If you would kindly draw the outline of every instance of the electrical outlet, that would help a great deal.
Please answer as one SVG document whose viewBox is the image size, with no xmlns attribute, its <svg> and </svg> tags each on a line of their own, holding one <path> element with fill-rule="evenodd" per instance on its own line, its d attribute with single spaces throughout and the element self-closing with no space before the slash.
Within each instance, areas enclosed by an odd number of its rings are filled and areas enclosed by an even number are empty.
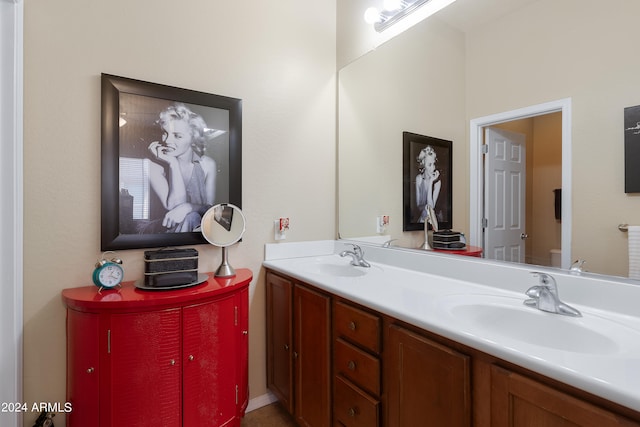
<svg viewBox="0 0 640 427">
<path fill-rule="evenodd" d="M 282 217 L 274 221 L 274 239 L 278 241 L 278 240 L 282 240 L 286 239 L 286 233 L 289 229 L 290 221 L 288 217 Z"/>
<path fill-rule="evenodd" d="M 381 215 L 383 216 L 378 216 L 376 219 L 376 232 L 380 234 L 381 234 L 385 233 L 386 229 L 386 228 L 389 224 L 390 219 L 388 215 Z"/>
</svg>

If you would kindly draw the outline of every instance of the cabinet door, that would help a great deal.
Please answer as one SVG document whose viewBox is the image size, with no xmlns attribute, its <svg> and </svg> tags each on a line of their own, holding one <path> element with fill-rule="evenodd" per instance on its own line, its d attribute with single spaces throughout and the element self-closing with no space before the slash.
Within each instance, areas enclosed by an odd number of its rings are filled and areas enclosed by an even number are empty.
<svg viewBox="0 0 640 427">
<path fill-rule="evenodd" d="M 239 336 L 237 354 L 239 355 L 238 366 L 239 371 L 237 380 L 238 382 L 238 413 L 239 417 L 243 417 L 248 404 L 249 397 L 248 380 L 248 343 L 249 311 L 248 288 L 246 288 L 236 295 L 236 301 L 235 305 L 237 310 L 236 332 Z"/>
<path fill-rule="evenodd" d="M 99 314 L 84 313 L 68 309 L 67 314 L 67 401 L 71 403 L 73 410 L 67 415 L 68 427 L 74 427 L 99 426 L 99 377 L 100 373 L 99 358 Z"/>
<path fill-rule="evenodd" d="M 238 338 L 235 327 L 236 313 L 234 295 L 225 298 L 203 304 L 183 308 L 183 403 L 183 418 L 185 427 L 214 426 L 221 426 L 233 419 L 236 414 L 237 365 L 242 356 L 237 353 Z"/>
<path fill-rule="evenodd" d="M 385 363 L 386 372 L 385 376 L 388 395 L 387 426 L 431 426 L 466 427 L 471 425 L 470 396 L 470 362 L 469 357 L 396 325 L 391 325 L 388 331 L 388 345 L 384 348 L 388 351 Z"/>
<path fill-rule="evenodd" d="M 294 352 L 295 374 L 295 418 L 301 426 L 310 426 L 314 427 L 329 426 L 331 421 L 330 400 L 330 298 L 301 285 L 294 285 Z"/>
<path fill-rule="evenodd" d="M 106 412 L 111 426 L 144 427 L 155 427 L 159 425 L 170 427 L 181 425 L 181 330 L 180 326 L 181 314 L 180 308 L 160 311 L 112 315 L 110 321 L 108 355 L 110 359 L 110 372 L 109 376 L 111 387 L 101 390 L 111 396 L 108 401 L 101 401 L 100 405 Z"/>
<path fill-rule="evenodd" d="M 267 305 L 266 309 L 267 319 L 267 385 L 269 389 L 278 399 L 283 406 L 289 413 L 293 414 L 293 373 L 292 354 L 293 348 L 292 311 L 293 287 L 292 282 L 272 273 L 267 273 L 266 293 Z"/>
<path fill-rule="evenodd" d="M 491 372 L 491 427 L 560 427 L 579 426 L 584 427 L 636 426 L 640 425 L 598 407 L 554 389 L 541 383 L 493 365 Z"/>
</svg>

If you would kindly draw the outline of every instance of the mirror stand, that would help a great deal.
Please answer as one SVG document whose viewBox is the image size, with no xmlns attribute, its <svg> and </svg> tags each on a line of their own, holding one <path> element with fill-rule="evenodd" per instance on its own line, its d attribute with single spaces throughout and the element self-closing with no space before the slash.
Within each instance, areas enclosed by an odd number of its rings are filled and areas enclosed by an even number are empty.
<svg viewBox="0 0 640 427">
<path fill-rule="evenodd" d="M 241 238 L 245 230 L 245 218 L 241 210 L 236 206 L 226 203 L 222 203 L 214 206 L 207 210 L 203 216 L 201 224 L 201 230 L 203 235 L 208 242 L 215 246 L 221 247 L 222 251 L 222 260 L 220 265 L 214 273 L 215 277 L 232 277 L 236 275 L 235 271 L 228 261 L 228 256 L 227 247 L 238 242 Z"/>
<path fill-rule="evenodd" d="M 220 249 L 222 249 L 222 260 L 220 265 L 215 272 L 215 277 L 231 277 L 236 275 L 235 271 L 232 266 L 228 263 L 227 248 L 228 247 L 224 246 Z"/>
</svg>

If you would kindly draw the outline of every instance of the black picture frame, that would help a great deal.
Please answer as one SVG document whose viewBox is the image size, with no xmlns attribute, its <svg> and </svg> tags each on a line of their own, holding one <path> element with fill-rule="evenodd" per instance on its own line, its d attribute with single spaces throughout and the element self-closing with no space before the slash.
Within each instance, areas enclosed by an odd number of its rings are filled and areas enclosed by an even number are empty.
<svg viewBox="0 0 640 427">
<path fill-rule="evenodd" d="M 421 180 L 421 196 L 419 201 L 417 184 L 419 175 L 424 176 L 426 172 L 420 168 L 419 157 L 424 149 L 430 160 L 435 155 L 435 168 L 432 175 L 436 177 L 432 183 L 432 194 L 437 193 L 434 209 L 438 222 L 438 230 L 452 229 L 452 141 L 413 133 L 404 131 L 403 136 L 403 231 L 424 230 L 424 204 L 418 202 L 424 201 L 427 190 L 425 179 Z"/>
<path fill-rule="evenodd" d="M 640 162 L 637 160 L 640 159 L 640 106 L 624 107 L 624 147 L 625 169 L 625 193 L 640 193 Z"/>
<path fill-rule="evenodd" d="M 154 158 L 149 145 L 155 141 L 163 141 L 163 132 L 158 119 L 161 112 L 173 105 L 182 105 L 205 121 L 201 143 L 205 153 L 193 159 L 193 163 L 213 165 L 211 170 L 215 170 L 215 183 L 203 190 L 208 199 L 214 199 L 213 203 L 199 204 L 199 215 L 210 205 L 228 202 L 241 208 L 242 196 L 242 100 L 234 98 L 132 79 L 103 73 L 101 81 L 101 251 L 204 244 L 208 243 L 196 227 L 187 231 L 171 231 L 157 222 L 164 217 L 156 195 L 150 182 L 158 175 L 158 158 Z"/>
</svg>

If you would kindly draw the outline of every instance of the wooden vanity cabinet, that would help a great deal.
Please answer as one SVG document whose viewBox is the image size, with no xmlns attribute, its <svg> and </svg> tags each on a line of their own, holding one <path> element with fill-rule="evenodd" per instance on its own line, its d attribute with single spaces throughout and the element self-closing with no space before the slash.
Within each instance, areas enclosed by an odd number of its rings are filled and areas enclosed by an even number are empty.
<svg viewBox="0 0 640 427">
<path fill-rule="evenodd" d="M 280 403 L 290 414 L 294 414 L 293 375 L 293 282 L 281 276 L 268 272 L 266 276 L 266 296 L 267 336 L 267 387 L 276 396 Z"/>
<path fill-rule="evenodd" d="M 67 307 L 67 399 L 74 409 L 67 416 L 67 426 L 119 426 L 143 427 L 161 425 L 165 427 L 238 426 L 248 403 L 247 372 L 248 368 L 248 286 L 252 277 L 250 270 L 240 269 L 234 279 L 219 279 L 211 277 L 203 284 L 180 290 L 156 291 L 141 291 L 133 286 L 133 282 L 123 284 L 122 288 L 99 292 L 95 286 L 63 290 L 63 299 Z"/>
<path fill-rule="evenodd" d="M 330 353 L 330 296 L 282 276 L 267 272 L 267 340 L 268 344 L 267 367 L 267 386 L 294 417 L 299 425 L 313 427 L 329 427 L 331 422 Z"/>
<path fill-rule="evenodd" d="M 267 275 L 268 353 L 268 386 L 285 407 L 293 406 L 299 426 L 368 427 L 408 427 L 428 425 L 452 427 L 615 427 L 640 427 L 640 413 L 524 369 L 472 348 L 408 324 L 374 310 L 269 271 Z M 329 374 L 329 350 L 332 345 L 333 378 Z M 300 363 L 300 354 L 314 353 L 313 359 L 303 358 L 306 363 Z M 327 403 L 331 383 L 333 388 L 332 403 Z M 327 340 L 332 329 L 332 343 Z M 332 314 L 329 318 L 330 303 Z"/>
<path fill-rule="evenodd" d="M 387 395 L 387 426 L 411 426 L 424 425 L 425 420 L 429 420 L 429 425 L 453 427 L 471 427 L 471 402 L 470 357 L 399 325 L 391 324 L 388 329 L 388 339 L 385 343 L 385 380 Z"/>
<path fill-rule="evenodd" d="M 381 353 L 382 319 L 380 315 L 358 307 L 345 301 L 334 299 L 333 308 L 333 328 L 334 332 L 333 361 L 334 382 L 333 417 L 337 425 L 342 425 L 346 427 L 376 427 L 380 425 L 381 409 Z"/>
<path fill-rule="evenodd" d="M 634 422 L 619 415 L 525 376 L 493 364 L 491 368 L 491 427 L 563 427 L 570 426 L 593 427 L 615 426 L 638 427 L 640 423 Z"/>
</svg>

